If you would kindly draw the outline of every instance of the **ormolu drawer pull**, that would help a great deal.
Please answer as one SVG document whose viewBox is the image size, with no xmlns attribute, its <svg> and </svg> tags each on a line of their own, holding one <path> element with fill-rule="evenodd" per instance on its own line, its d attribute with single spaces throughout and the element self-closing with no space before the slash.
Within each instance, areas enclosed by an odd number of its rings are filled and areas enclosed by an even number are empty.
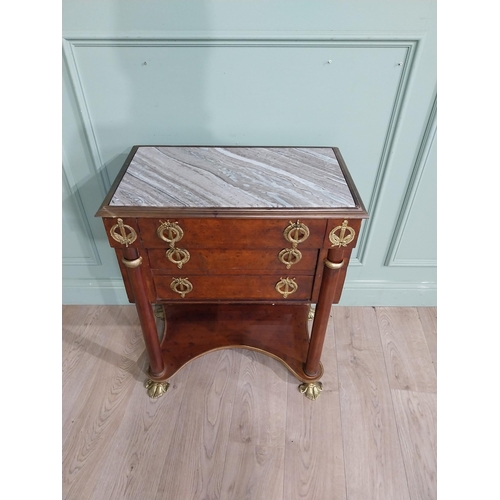
<svg viewBox="0 0 500 500">
<path fill-rule="evenodd" d="M 157 230 L 157 234 L 159 238 L 168 243 L 172 248 L 175 244 L 175 243 L 181 240 L 184 234 L 184 233 L 180 226 L 175 222 L 166 221 L 161 223 Z"/>
<path fill-rule="evenodd" d="M 116 241 L 122 244 L 125 244 L 127 248 L 130 243 L 132 243 L 136 240 L 137 236 L 136 232 L 131 226 L 123 224 L 123 220 L 120 218 L 117 219 L 117 224 L 113 225 L 110 230 L 110 236 Z M 120 231 L 120 233 L 116 232 L 117 227 Z M 128 235 L 126 230 L 129 230 Z"/>
<path fill-rule="evenodd" d="M 165 254 L 169 261 L 177 265 L 178 268 L 181 269 L 183 265 L 188 262 L 190 258 L 190 254 L 187 250 L 179 248 L 170 248 Z"/>
<path fill-rule="evenodd" d="M 302 256 L 301 252 L 297 249 L 297 245 L 305 241 L 310 236 L 310 231 L 306 225 L 297 220 L 295 223 L 291 221 L 282 234 L 286 240 L 292 244 L 292 248 L 281 250 L 277 257 L 289 270 L 292 265 L 297 263 L 301 260 Z"/>
<path fill-rule="evenodd" d="M 173 278 L 172 282 L 170 286 L 173 291 L 180 294 L 182 298 L 184 298 L 186 294 L 191 292 L 193 290 L 193 286 L 191 282 L 186 278 Z"/>
<path fill-rule="evenodd" d="M 295 278 L 290 278 L 281 278 L 279 282 L 275 285 L 275 289 L 286 298 L 291 294 L 295 292 L 298 288 L 296 281 L 295 283 Z"/>
<path fill-rule="evenodd" d="M 302 256 L 301 252 L 295 248 L 291 248 L 287 249 L 282 249 L 278 256 L 280 262 L 281 262 L 287 266 L 285 267 L 289 270 L 292 265 L 297 263 L 301 260 Z"/>
<path fill-rule="evenodd" d="M 169 261 L 175 264 L 180 270 L 184 264 L 188 262 L 190 258 L 190 254 L 188 250 L 175 247 L 176 242 L 180 241 L 184 236 L 184 232 L 177 222 L 170 223 L 170 221 L 162 222 L 157 229 L 157 236 L 169 244 L 169 249 L 165 254 Z"/>
<path fill-rule="evenodd" d="M 329 239 L 333 247 L 346 247 L 349 243 L 353 241 L 355 236 L 355 230 L 348 226 L 348 221 L 344 220 L 341 226 L 335 227 L 329 234 Z M 335 234 L 339 231 L 339 235 Z"/>
<path fill-rule="evenodd" d="M 308 238 L 310 234 L 308 227 L 304 224 L 297 220 L 295 223 L 291 221 L 285 229 L 283 233 L 284 238 L 292 244 L 294 248 L 300 243 L 304 242 Z"/>
<path fill-rule="evenodd" d="M 329 268 L 329 269 L 336 270 L 342 268 L 344 265 L 345 261 L 343 259 L 341 262 L 337 263 L 332 262 L 325 258 L 324 261 L 325 266 Z"/>
</svg>

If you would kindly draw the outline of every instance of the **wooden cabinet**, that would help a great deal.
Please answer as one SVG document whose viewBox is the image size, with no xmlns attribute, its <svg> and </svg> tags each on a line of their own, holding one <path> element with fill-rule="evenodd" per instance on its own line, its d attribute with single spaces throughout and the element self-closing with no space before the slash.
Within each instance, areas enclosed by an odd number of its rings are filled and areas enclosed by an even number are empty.
<svg viewBox="0 0 500 500">
<path fill-rule="evenodd" d="M 337 148 L 240 148 L 136 146 L 132 150 L 123 168 L 97 214 L 103 219 L 110 245 L 115 249 L 129 299 L 136 304 L 150 361 L 149 395 L 155 398 L 168 388 L 167 380 L 186 363 L 211 350 L 232 347 L 255 349 L 280 360 L 301 381 L 300 390 L 313 400 L 319 395 L 323 370 L 320 359 L 331 304 L 339 301 L 352 249 L 356 244 L 362 220 L 368 216 Z M 162 342 L 158 339 L 152 307 L 153 303 L 163 305 L 166 329 Z M 312 327 L 308 327 L 310 304 L 317 304 Z"/>
</svg>

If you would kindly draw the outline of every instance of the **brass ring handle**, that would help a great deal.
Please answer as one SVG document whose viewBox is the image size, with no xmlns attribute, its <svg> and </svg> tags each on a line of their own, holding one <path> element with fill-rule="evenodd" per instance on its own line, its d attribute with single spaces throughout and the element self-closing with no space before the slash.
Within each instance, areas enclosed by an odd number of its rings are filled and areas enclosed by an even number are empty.
<svg viewBox="0 0 500 500">
<path fill-rule="evenodd" d="M 175 247 L 170 249 L 166 252 L 166 256 L 170 262 L 174 263 L 180 269 L 182 268 L 183 264 L 187 263 L 190 259 L 190 254 L 187 250 Z"/>
<path fill-rule="evenodd" d="M 111 237 L 116 241 L 122 244 L 125 244 L 127 248 L 130 243 L 132 243 L 136 240 L 137 236 L 136 232 L 131 226 L 124 224 L 122 218 L 117 218 L 117 224 L 112 226 L 109 232 Z M 117 227 L 120 231 L 120 233 L 116 232 Z M 128 235 L 126 230 L 129 230 Z"/>
<path fill-rule="evenodd" d="M 325 258 L 324 261 L 325 266 L 329 268 L 329 269 L 336 270 L 341 268 L 344 266 L 345 260 L 340 261 L 342 262 L 336 263 L 332 262 Z"/>
<path fill-rule="evenodd" d="M 284 264 L 285 264 L 287 269 L 290 269 L 291 266 L 299 262 L 302 258 L 302 253 L 298 249 L 294 248 L 290 248 L 281 250 L 278 255 L 278 259 Z"/>
<path fill-rule="evenodd" d="M 166 221 L 161 223 L 157 230 L 157 234 L 159 238 L 168 243 L 172 248 L 175 244 L 175 243 L 181 240 L 184 234 L 184 233 L 180 226 L 175 222 Z M 166 231 L 167 235 L 164 235 Z"/>
<path fill-rule="evenodd" d="M 285 299 L 291 294 L 295 292 L 298 288 L 296 281 L 295 283 L 295 278 L 290 278 L 281 278 L 279 282 L 275 285 L 275 289 L 281 294 L 282 294 Z"/>
<path fill-rule="evenodd" d="M 186 294 L 191 292 L 193 290 L 193 286 L 191 282 L 186 278 L 173 278 L 173 279 L 170 286 L 173 291 L 180 294 L 182 298 L 184 298 Z"/>
<path fill-rule="evenodd" d="M 291 221 L 285 229 L 283 233 L 284 238 L 294 246 L 294 248 L 300 243 L 304 242 L 308 238 L 310 234 L 309 228 L 304 224 L 297 220 L 295 223 Z"/>
</svg>

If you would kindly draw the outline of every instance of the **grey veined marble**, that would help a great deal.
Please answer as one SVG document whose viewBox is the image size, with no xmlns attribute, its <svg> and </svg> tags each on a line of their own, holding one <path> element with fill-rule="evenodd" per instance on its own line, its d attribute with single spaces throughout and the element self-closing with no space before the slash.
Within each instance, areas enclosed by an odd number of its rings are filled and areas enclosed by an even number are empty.
<svg viewBox="0 0 500 500">
<path fill-rule="evenodd" d="M 113 196 L 110 205 L 115 206 L 250 208 L 331 208 L 354 207 L 355 205 L 335 155 L 331 148 L 271 148 L 237 147 L 224 148 L 212 147 L 140 147 L 134 157 Z"/>
</svg>

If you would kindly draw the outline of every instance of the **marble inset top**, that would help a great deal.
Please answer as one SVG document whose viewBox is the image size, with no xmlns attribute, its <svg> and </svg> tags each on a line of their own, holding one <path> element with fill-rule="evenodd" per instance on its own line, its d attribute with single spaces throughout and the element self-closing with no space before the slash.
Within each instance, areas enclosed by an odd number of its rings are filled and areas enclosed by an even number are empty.
<svg viewBox="0 0 500 500">
<path fill-rule="evenodd" d="M 257 208 L 344 208 L 355 207 L 355 203 L 333 150 L 328 148 L 194 147 L 159 147 L 141 146 L 137 150 L 110 201 L 109 206 L 172 207 Z"/>
</svg>

